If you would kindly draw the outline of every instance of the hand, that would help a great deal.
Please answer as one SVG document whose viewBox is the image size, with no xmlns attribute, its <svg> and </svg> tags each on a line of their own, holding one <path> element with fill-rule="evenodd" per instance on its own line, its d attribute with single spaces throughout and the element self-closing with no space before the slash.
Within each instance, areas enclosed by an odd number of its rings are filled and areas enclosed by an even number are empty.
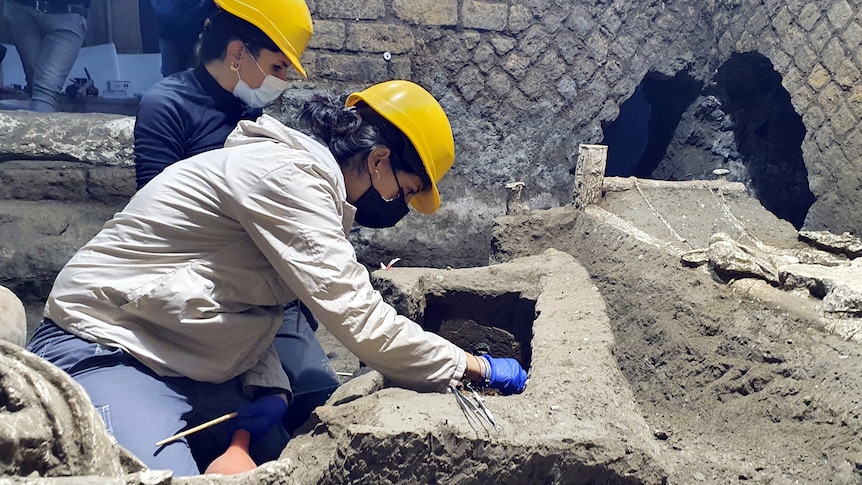
<svg viewBox="0 0 862 485">
<path fill-rule="evenodd" d="M 278 394 L 270 394 L 250 403 L 240 407 L 237 411 L 239 416 L 230 421 L 231 425 L 230 430 L 231 434 L 238 429 L 242 429 L 246 430 L 251 434 L 252 440 L 259 438 L 263 435 L 273 426 L 278 423 L 286 411 L 288 406 L 282 395 Z"/>
<path fill-rule="evenodd" d="M 521 393 L 525 389 L 527 378 L 526 373 L 517 360 L 510 358 L 495 358 L 486 354 L 481 356 L 487 363 L 489 369 L 488 386 L 499 391 L 505 395 L 516 393 Z"/>
</svg>

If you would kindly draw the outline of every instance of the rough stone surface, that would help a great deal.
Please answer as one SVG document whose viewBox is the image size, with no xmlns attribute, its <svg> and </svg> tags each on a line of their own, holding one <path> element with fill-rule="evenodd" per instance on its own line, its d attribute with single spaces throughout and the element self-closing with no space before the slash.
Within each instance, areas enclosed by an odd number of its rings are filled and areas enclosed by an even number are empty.
<svg viewBox="0 0 862 485">
<path fill-rule="evenodd" d="M 0 286 L 0 339 L 23 348 L 26 342 L 27 332 L 27 326 L 26 315 L 24 306 L 18 297 L 6 287 Z"/>
<path fill-rule="evenodd" d="M 127 116 L 96 114 L 59 113 L 47 115 L 23 111 L 15 112 L 0 112 L 0 162 L 12 160 L 51 160 L 84 162 L 90 165 L 133 166 L 133 131 L 134 119 Z"/>
<path fill-rule="evenodd" d="M 831 324 L 822 315 L 828 303 L 807 290 L 781 290 L 762 280 L 743 278 L 726 284 L 704 265 L 694 270 L 680 264 L 680 256 L 695 248 L 705 248 L 714 233 L 723 231 L 745 245 L 756 247 L 769 246 L 782 255 L 820 251 L 801 243 L 790 224 L 776 219 L 744 192 L 721 190 L 717 187 L 655 183 L 607 193 L 604 202 L 580 212 L 568 207 L 533 212 L 528 216 L 505 216 L 495 220 L 493 243 L 495 261 L 506 261 L 554 247 L 577 256 L 605 298 L 617 342 L 614 352 L 651 428 L 664 444 L 670 472 L 668 483 L 734 483 L 740 480 L 769 483 L 859 483 L 862 419 L 858 406 L 862 385 L 857 369 L 862 349 L 858 342 L 843 338 L 848 320 Z M 830 260 L 836 264 L 842 256 L 822 252 L 820 265 L 797 265 L 810 273 L 816 268 L 822 278 L 837 280 L 844 271 L 831 271 Z M 859 331 L 859 318 L 849 319 Z"/>
<path fill-rule="evenodd" d="M 0 409 L 0 443 L 3 458 L 0 462 L 0 474 L 7 476 L 33 477 L 36 483 L 40 477 L 85 476 L 90 475 L 119 476 L 144 470 L 144 466 L 120 447 L 107 432 L 100 416 L 81 387 L 64 372 L 33 354 L 19 347 L 0 340 L 0 384 L 3 405 Z"/>
</svg>

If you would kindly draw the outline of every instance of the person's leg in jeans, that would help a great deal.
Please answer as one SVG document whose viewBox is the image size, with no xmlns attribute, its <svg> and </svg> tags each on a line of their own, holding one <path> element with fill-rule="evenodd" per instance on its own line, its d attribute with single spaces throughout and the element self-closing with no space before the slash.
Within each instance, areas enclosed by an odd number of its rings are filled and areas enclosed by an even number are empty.
<svg viewBox="0 0 862 485">
<path fill-rule="evenodd" d="M 276 336 L 274 343 L 284 369 L 290 380 L 294 398 L 282 420 L 285 429 L 291 434 L 306 421 L 315 407 L 323 405 L 339 384 L 338 378 L 330 364 L 329 359 L 305 316 L 300 310 L 298 304 L 294 303 L 286 308 L 282 326 Z"/>
<path fill-rule="evenodd" d="M 34 8 L 22 5 L 12 1 L 7 1 L 4 5 L 3 14 L 10 26 L 15 26 L 11 30 L 13 42 L 21 60 L 28 92 L 33 82 L 33 75 L 42 47 L 42 36 L 37 23 L 37 12 Z"/>
<path fill-rule="evenodd" d="M 76 13 L 54 13 L 40 15 L 39 22 L 43 35 L 41 52 L 33 76 L 32 90 L 29 108 L 34 111 L 43 112 L 53 112 L 57 110 L 58 99 L 84 41 L 87 26 L 86 17 Z"/>
<path fill-rule="evenodd" d="M 230 440 L 227 424 L 221 424 L 156 448 L 156 442 L 189 428 L 236 410 L 242 405 L 251 402 L 251 398 L 243 393 L 238 378 L 222 384 L 204 383 L 185 378 L 159 377 L 122 350 L 104 347 L 71 335 L 51 322 L 42 324 L 33 335 L 28 350 L 53 363 L 73 377 L 85 390 L 104 421 L 107 429 L 117 440 L 119 444 L 143 461 L 149 468 L 172 470 L 176 476 L 197 475 L 214 459 L 226 450 Z M 257 463 L 277 459 L 290 437 L 281 426 L 276 426 L 268 433 L 253 443 L 250 452 Z"/>
</svg>

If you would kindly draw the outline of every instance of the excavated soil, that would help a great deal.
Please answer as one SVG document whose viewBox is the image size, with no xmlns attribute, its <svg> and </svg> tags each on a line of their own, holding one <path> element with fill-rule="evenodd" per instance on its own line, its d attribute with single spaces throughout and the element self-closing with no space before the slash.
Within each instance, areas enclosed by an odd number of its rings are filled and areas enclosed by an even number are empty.
<svg viewBox="0 0 862 485">
<path fill-rule="evenodd" d="M 862 395 L 862 346 L 827 333 L 814 322 L 771 302 L 751 298 L 705 271 L 683 267 L 671 250 L 646 243 L 585 213 L 563 208 L 520 216 L 508 216 L 497 220 L 494 237 L 495 258 L 503 261 L 551 247 L 571 253 L 589 272 L 605 301 L 616 340 L 615 355 L 655 436 L 664 442 L 664 458 L 673 470 L 670 483 L 820 483 L 841 484 L 862 483 L 862 422 L 859 408 Z M 655 191 L 648 193 L 650 205 L 633 192 L 608 196 L 602 205 L 668 245 L 697 245 L 722 226 L 721 211 L 711 210 L 709 192 Z M 741 194 L 716 203 L 732 211 L 734 226 L 773 244 L 791 248 L 799 245 L 792 227 L 768 214 L 755 200 Z"/>
<path fill-rule="evenodd" d="M 568 207 L 499 218 L 495 223 L 492 247 L 492 262 L 504 262 L 553 248 L 571 254 L 587 271 L 605 304 L 615 342 L 613 353 L 662 456 L 670 484 L 795 483 L 862 484 L 862 421 L 860 417 L 862 345 L 827 333 L 817 321 L 774 302 L 755 298 L 702 269 L 683 267 L 677 251 L 705 246 L 711 234 L 721 231 L 737 236 L 744 233 L 772 246 L 787 248 L 802 247 L 792 226 L 766 212 L 756 200 L 741 193 L 718 199 L 703 191 L 649 190 L 607 194 L 602 206 L 631 225 L 628 231 L 587 211 L 576 211 Z M 356 371 L 359 362 L 322 329 L 319 335 L 337 370 L 348 373 Z M 456 316 L 443 313 L 437 316 L 442 328 L 453 323 Z M 410 405 L 422 414 L 423 399 L 413 399 Z M 369 451 L 368 460 L 382 459 Z"/>
</svg>

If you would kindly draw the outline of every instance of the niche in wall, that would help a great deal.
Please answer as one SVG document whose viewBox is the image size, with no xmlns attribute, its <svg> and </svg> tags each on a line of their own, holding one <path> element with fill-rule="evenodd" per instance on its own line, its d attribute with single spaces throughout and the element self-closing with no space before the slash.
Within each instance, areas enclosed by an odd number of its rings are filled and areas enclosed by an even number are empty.
<svg viewBox="0 0 862 485">
<path fill-rule="evenodd" d="M 731 171 L 727 179 L 744 183 L 752 195 L 758 198 L 763 206 L 777 216 L 800 228 L 814 199 L 808 185 L 808 174 L 802 156 L 801 145 L 806 132 L 801 117 L 794 111 L 789 95 L 781 84 L 781 78 L 767 58 L 757 53 L 744 53 L 731 56 L 716 72 L 714 79 L 705 86 L 687 73 L 681 72 L 672 77 L 652 72 L 647 74 L 629 99 L 622 103 L 618 119 L 604 125 L 604 144 L 609 146 L 606 176 L 631 176 L 664 180 L 713 179 L 713 169 L 724 168 Z"/>
<path fill-rule="evenodd" d="M 746 184 L 751 192 L 759 199 L 764 207 L 779 217 L 789 221 L 798 229 L 802 227 L 807 213 L 815 199 L 809 187 L 807 169 L 804 163 L 801 147 L 806 131 L 800 115 L 793 109 L 790 96 L 781 83 L 781 78 L 769 59 L 758 53 L 742 53 L 733 55 L 719 68 L 715 78 L 714 93 L 734 122 L 733 127 L 738 151 L 749 173 L 750 181 Z"/>
</svg>

